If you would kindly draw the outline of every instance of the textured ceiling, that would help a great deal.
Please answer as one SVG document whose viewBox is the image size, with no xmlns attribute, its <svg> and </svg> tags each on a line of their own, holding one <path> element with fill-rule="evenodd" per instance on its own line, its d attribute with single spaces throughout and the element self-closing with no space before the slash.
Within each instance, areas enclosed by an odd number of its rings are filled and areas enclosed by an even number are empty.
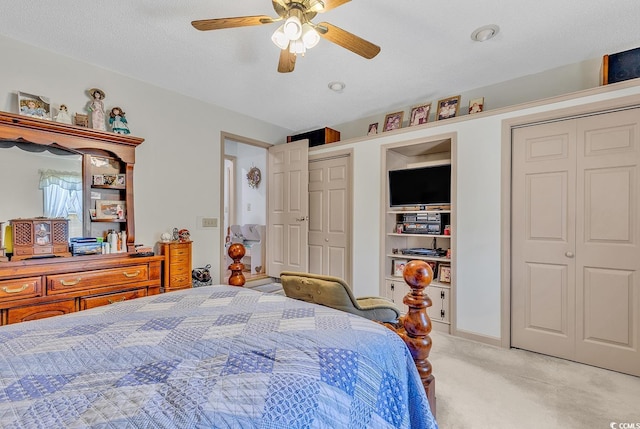
<svg viewBox="0 0 640 429">
<path fill-rule="evenodd" d="M 0 34 L 81 60 L 296 131 L 303 131 L 345 122 L 457 94 L 503 81 L 637 47 L 640 43 L 640 0 L 618 0 L 607 2 L 600 0 L 460 0 L 456 1 L 390 0 L 354 0 L 316 17 L 313 22 L 327 21 L 374 43 L 381 47 L 381 54 L 369 61 L 324 39 L 297 62 L 294 73 L 277 73 L 279 50 L 269 38 L 279 24 L 201 32 L 189 25 L 192 20 L 251 15 L 275 15 L 270 0 L 221 1 L 217 0 L 3 0 L 0 10 Z M 485 24 L 497 24 L 501 30 L 497 37 L 485 43 L 474 42 L 469 38 L 473 30 Z M 327 86 L 330 81 L 343 81 L 347 88 L 340 94 L 330 91 Z"/>
</svg>

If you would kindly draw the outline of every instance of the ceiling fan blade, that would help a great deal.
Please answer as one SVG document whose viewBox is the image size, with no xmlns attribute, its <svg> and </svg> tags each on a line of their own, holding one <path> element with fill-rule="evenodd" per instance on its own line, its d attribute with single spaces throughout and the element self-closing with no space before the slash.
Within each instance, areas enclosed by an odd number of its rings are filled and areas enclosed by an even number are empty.
<svg viewBox="0 0 640 429">
<path fill-rule="evenodd" d="M 318 11 L 321 12 L 325 12 L 329 10 L 334 9 L 338 7 L 351 1 L 352 0 L 322 0 L 325 6 L 322 10 Z"/>
<path fill-rule="evenodd" d="M 252 26 L 267 24 L 281 20 L 283 18 L 274 18 L 263 15 L 253 16 L 237 17 L 213 19 L 198 20 L 191 23 L 193 27 L 201 31 L 215 30 L 222 29 L 239 27 Z"/>
<path fill-rule="evenodd" d="M 322 22 L 315 27 L 320 36 L 363 57 L 369 59 L 374 58 L 380 51 L 380 47 L 340 28 L 326 22 Z"/>
<path fill-rule="evenodd" d="M 282 49 L 280 53 L 279 61 L 278 66 L 278 72 L 282 73 L 286 73 L 291 72 L 294 70 L 296 58 L 296 55 L 290 52 L 288 48 L 286 49 Z"/>
</svg>

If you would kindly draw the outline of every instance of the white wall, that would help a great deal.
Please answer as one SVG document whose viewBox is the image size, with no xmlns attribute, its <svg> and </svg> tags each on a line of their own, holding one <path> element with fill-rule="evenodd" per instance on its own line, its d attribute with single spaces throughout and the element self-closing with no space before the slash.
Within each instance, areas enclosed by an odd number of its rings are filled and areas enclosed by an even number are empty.
<svg viewBox="0 0 640 429">
<path fill-rule="evenodd" d="M 162 233 L 175 227 L 190 229 L 194 241 L 193 264 L 199 267 L 211 262 L 213 278 L 219 278 L 218 268 L 221 249 L 219 228 L 196 229 L 196 221 L 199 216 L 214 217 L 221 220 L 220 205 L 221 131 L 270 143 L 284 142 L 291 131 L 215 106 L 209 105 L 181 95 L 84 63 L 5 38 L 0 36 L 0 50 L 3 56 L 0 71 L 0 111 L 17 112 L 17 90 L 50 97 L 52 105 L 67 104 L 71 113 L 82 111 L 89 99 L 85 91 L 92 87 L 99 87 L 106 92 L 105 107 L 121 106 L 125 112 L 133 135 L 145 138 L 145 142 L 137 148 L 134 179 L 136 222 L 136 243 L 154 244 Z M 17 198 L 17 194 L 2 196 L 4 201 Z"/>
<path fill-rule="evenodd" d="M 372 231 L 380 231 L 381 213 L 383 209 L 382 192 L 385 178 L 381 164 L 381 145 L 404 141 L 414 141 L 445 133 L 457 132 L 457 191 L 456 260 L 457 264 L 456 281 L 457 298 L 456 305 L 458 330 L 498 339 L 501 334 L 501 214 L 502 122 L 506 119 L 640 93 L 640 83 L 617 90 L 598 92 L 575 98 L 568 97 L 545 104 L 522 105 L 514 110 L 503 109 L 504 113 L 482 114 L 472 118 L 462 118 L 381 134 L 374 137 L 364 137 L 340 144 L 315 147 L 312 153 L 317 154 L 352 148 L 354 152 L 354 226 L 353 272 L 358 274 L 353 279 L 354 293 L 358 296 L 377 294 L 382 281 L 378 267 L 380 259 L 381 236 Z"/>
</svg>

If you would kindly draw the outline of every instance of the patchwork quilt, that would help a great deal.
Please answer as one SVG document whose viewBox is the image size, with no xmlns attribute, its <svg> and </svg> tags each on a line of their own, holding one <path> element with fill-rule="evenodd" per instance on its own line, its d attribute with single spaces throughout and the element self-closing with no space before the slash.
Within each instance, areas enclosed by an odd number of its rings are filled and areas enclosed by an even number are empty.
<svg viewBox="0 0 640 429">
<path fill-rule="evenodd" d="M 271 428 L 437 428 L 415 366 L 403 341 L 389 329 L 357 316 L 278 295 L 229 286 L 215 285 L 147 297 L 62 316 L 0 327 L 0 428 Z"/>
</svg>

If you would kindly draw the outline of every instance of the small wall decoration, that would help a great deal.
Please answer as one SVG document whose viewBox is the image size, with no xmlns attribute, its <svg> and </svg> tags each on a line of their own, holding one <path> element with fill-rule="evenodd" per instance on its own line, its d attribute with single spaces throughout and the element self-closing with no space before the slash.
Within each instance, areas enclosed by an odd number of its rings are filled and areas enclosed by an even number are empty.
<svg viewBox="0 0 640 429">
<path fill-rule="evenodd" d="M 383 132 L 389 131 L 401 128 L 403 119 L 404 111 L 392 113 L 386 115 L 384 121 Z"/>
<path fill-rule="evenodd" d="M 369 125 L 367 135 L 376 135 L 378 132 L 378 124 L 377 122 Z"/>
<path fill-rule="evenodd" d="M 430 114 L 431 103 L 416 106 L 411 109 L 410 116 L 409 126 L 413 126 L 422 124 L 428 122 L 429 112 Z"/>
<path fill-rule="evenodd" d="M 436 118 L 436 120 L 441 120 L 456 117 L 458 113 L 459 109 L 460 99 L 460 95 L 443 99 L 438 101 L 438 108 Z"/>
<path fill-rule="evenodd" d="M 483 110 L 484 101 L 484 97 L 479 98 L 473 99 L 469 101 L 469 109 L 468 113 L 470 114 L 482 112 Z"/>
<path fill-rule="evenodd" d="M 252 188 L 258 188 L 259 184 L 261 181 L 261 173 L 260 169 L 254 166 L 249 171 L 246 176 L 248 181 L 249 186 Z"/>
<path fill-rule="evenodd" d="M 51 120 L 51 108 L 48 96 L 47 97 L 29 94 L 24 92 L 18 92 L 18 97 L 19 113 L 22 115 L 42 119 Z"/>
</svg>

